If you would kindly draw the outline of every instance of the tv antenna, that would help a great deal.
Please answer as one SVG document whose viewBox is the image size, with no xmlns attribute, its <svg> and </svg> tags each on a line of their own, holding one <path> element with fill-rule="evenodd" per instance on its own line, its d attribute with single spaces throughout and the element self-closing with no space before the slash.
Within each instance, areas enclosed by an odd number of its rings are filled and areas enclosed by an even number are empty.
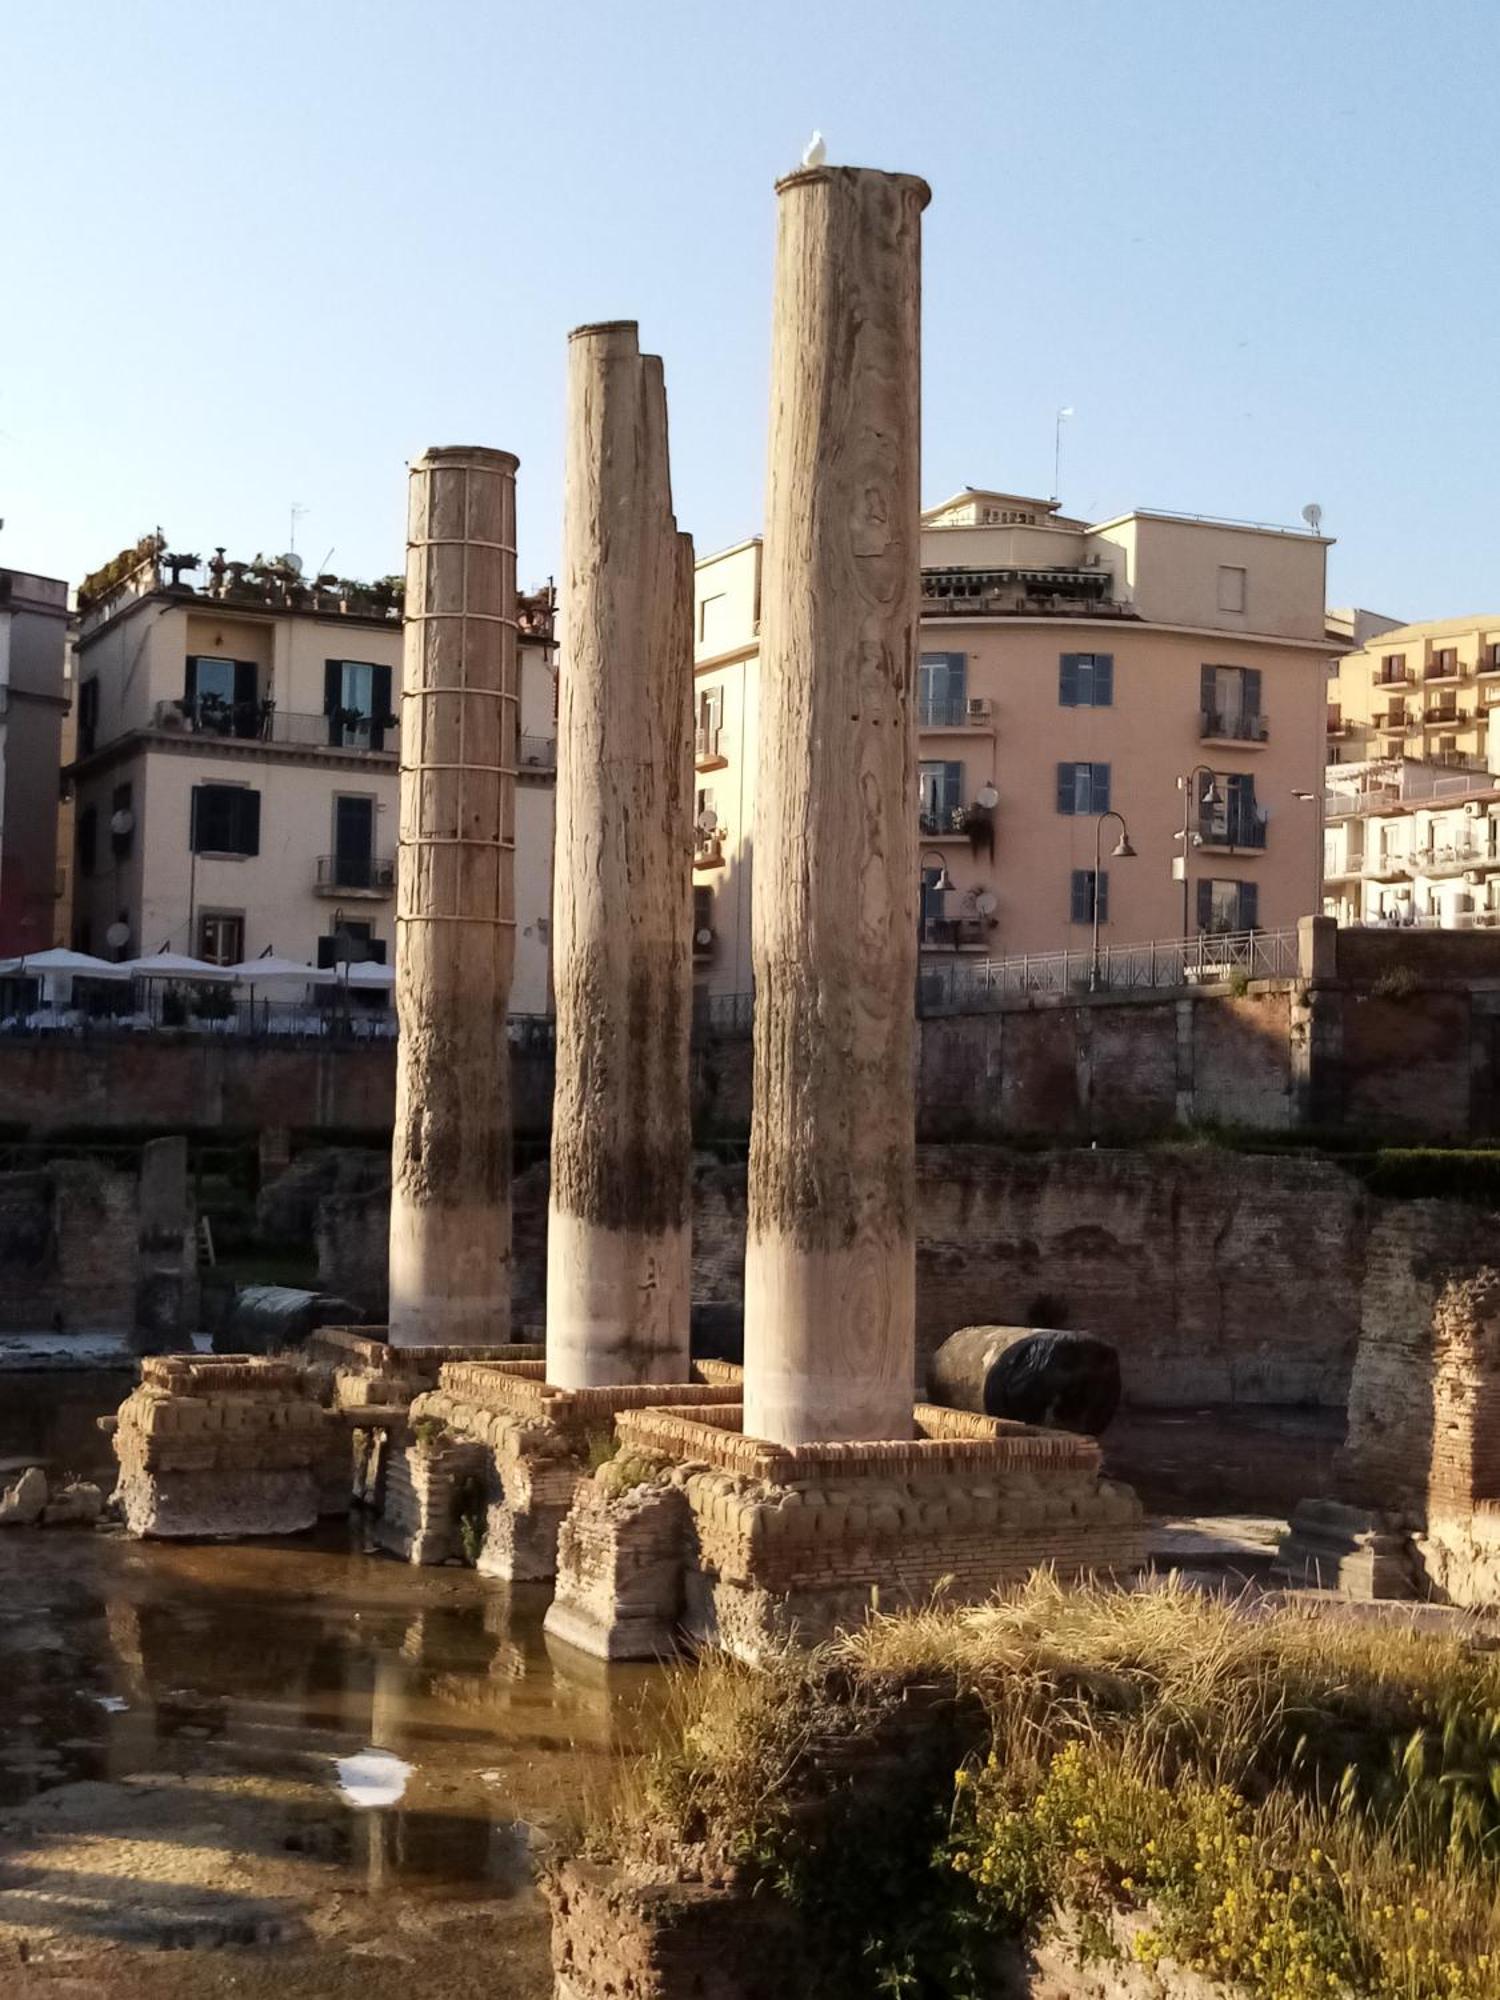
<svg viewBox="0 0 1500 2000">
<path fill-rule="evenodd" d="M 308 507 L 301 503 L 293 502 L 290 507 L 290 523 L 288 549 L 291 554 L 296 552 L 296 544 L 297 526 L 300 519 L 309 511 Z"/>
</svg>

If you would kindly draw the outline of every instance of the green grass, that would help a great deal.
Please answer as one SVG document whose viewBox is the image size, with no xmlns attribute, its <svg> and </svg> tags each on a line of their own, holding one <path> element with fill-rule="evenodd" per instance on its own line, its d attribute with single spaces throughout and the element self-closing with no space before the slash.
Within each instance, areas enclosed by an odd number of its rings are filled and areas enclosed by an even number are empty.
<svg viewBox="0 0 1500 2000">
<path fill-rule="evenodd" d="M 691 1865 L 796 1905 L 822 1954 L 820 1992 L 969 2000 L 987 1994 L 996 1939 L 1034 1934 L 1065 1912 L 1095 1953 L 1172 1958 L 1273 2000 L 1351 1993 L 1377 2000 L 1500 2000 L 1500 1656 L 1470 1641 L 1293 1608 L 1236 1607 L 1177 1588 L 1138 1594 L 1060 1588 L 1044 1578 L 983 1609 L 882 1619 L 836 1645 L 756 1671 L 715 1664 L 682 1681 L 666 1742 L 585 1836 L 593 1853 L 665 1876 Z"/>
</svg>

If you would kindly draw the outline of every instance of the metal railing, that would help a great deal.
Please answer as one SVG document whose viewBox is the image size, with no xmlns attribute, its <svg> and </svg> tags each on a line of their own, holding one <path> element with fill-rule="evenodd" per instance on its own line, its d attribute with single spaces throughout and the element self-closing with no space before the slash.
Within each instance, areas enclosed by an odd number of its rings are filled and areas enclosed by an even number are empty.
<svg viewBox="0 0 1500 2000">
<path fill-rule="evenodd" d="M 518 737 L 517 758 L 518 768 L 522 770 L 555 770 L 557 763 L 557 740 L 555 736 L 545 736 L 530 734 L 523 734 Z"/>
<path fill-rule="evenodd" d="M 333 855 L 318 856 L 316 866 L 316 886 L 319 893 L 351 892 L 389 895 L 395 888 L 397 865 L 395 857 L 378 857 L 370 855 Z"/>
<path fill-rule="evenodd" d="M 968 714 L 967 697 L 959 695 L 942 698 L 930 698 L 919 701 L 918 728 L 943 729 L 958 728 L 966 725 Z"/>
<path fill-rule="evenodd" d="M 1290 978 L 1298 972 L 1298 932 L 1294 930 L 1202 933 L 1192 938 L 1100 947 L 1096 989 L 1115 991 L 1183 987 L 1241 976 L 1254 979 Z M 972 963 L 922 968 L 919 983 L 919 1013 L 973 1012 L 1028 994 L 1067 994 L 1091 989 L 1092 949 L 1081 948 L 1062 952 L 1029 954 Z"/>
<path fill-rule="evenodd" d="M 399 724 L 394 716 L 378 719 L 354 715 L 284 710 L 266 698 L 244 703 L 217 702 L 202 697 L 197 701 L 169 700 L 156 703 L 151 726 L 158 733 L 212 737 L 232 741 L 379 753 L 394 757 L 399 750 Z"/>
<path fill-rule="evenodd" d="M 1203 710 L 1200 715 L 1200 736 L 1204 740 L 1263 742 L 1268 738 L 1267 718 L 1263 713 L 1235 714 Z"/>
</svg>

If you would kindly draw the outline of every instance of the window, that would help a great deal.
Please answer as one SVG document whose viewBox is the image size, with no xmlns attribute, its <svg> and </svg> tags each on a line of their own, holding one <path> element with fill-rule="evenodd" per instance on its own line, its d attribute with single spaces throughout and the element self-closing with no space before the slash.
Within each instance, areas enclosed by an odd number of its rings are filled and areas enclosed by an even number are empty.
<svg viewBox="0 0 1500 2000">
<path fill-rule="evenodd" d="M 336 795 L 334 799 L 332 882 L 337 888 L 368 889 L 376 886 L 375 875 L 374 833 L 376 802 L 373 797 L 361 795 Z"/>
<path fill-rule="evenodd" d="M 1427 679 L 1455 676 L 1459 673 L 1457 648 L 1433 648 L 1427 670 Z"/>
<path fill-rule="evenodd" d="M 922 761 L 919 766 L 920 804 L 920 828 L 923 833 L 933 835 L 955 831 L 954 818 L 962 802 L 963 765 L 956 761 Z"/>
<path fill-rule="evenodd" d="M 260 793 L 251 787 L 219 784 L 203 784 L 194 787 L 190 795 L 190 847 L 194 852 L 244 856 L 254 856 L 260 852 Z"/>
<path fill-rule="evenodd" d="M 946 919 L 946 904 L 947 890 L 939 886 L 943 882 L 946 871 L 941 864 L 927 864 L 922 867 L 920 889 L 920 916 L 923 942 L 936 943 L 943 941 L 943 926 Z"/>
<path fill-rule="evenodd" d="M 1207 788 L 1200 807 L 1199 832 L 1204 842 L 1215 845 L 1260 848 L 1265 847 L 1265 817 L 1263 809 L 1256 805 L 1253 775 L 1237 773 L 1215 773 L 1212 788 Z"/>
<path fill-rule="evenodd" d="M 80 683 L 78 695 L 78 717 L 77 748 L 79 757 L 91 755 L 96 746 L 100 689 L 97 677 Z"/>
<path fill-rule="evenodd" d="M 1406 679 L 1406 657 L 1404 653 L 1388 655 L 1381 663 L 1379 678 L 1380 684 L 1387 686 L 1404 683 Z"/>
<path fill-rule="evenodd" d="M 966 718 L 966 655 L 962 653 L 924 653 L 920 659 L 918 679 L 918 726 L 929 728 L 949 728 L 962 725 Z"/>
<path fill-rule="evenodd" d="M 94 875 L 96 864 L 98 815 L 96 806 L 90 805 L 79 811 L 76 824 L 76 861 L 79 874 L 86 877 Z"/>
<path fill-rule="evenodd" d="M 723 828 L 716 811 L 714 787 L 699 787 L 696 793 L 694 824 L 695 836 L 695 859 L 700 862 L 716 862 L 722 859 Z"/>
<path fill-rule="evenodd" d="M 1056 770 L 1056 802 L 1058 812 L 1073 815 L 1095 815 L 1110 810 L 1110 767 L 1108 763 L 1069 763 L 1058 763 Z"/>
<path fill-rule="evenodd" d="M 1258 884 L 1239 880 L 1201 879 L 1196 883 L 1198 930 L 1212 935 L 1255 930 L 1258 924 Z"/>
<path fill-rule="evenodd" d="M 1245 613 L 1247 606 L 1247 571 L 1243 566 L 1220 565 L 1218 571 L 1218 607 L 1220 611 L 1232 613 Z"/>
<path fill-rule="evenodd" d="M 187 656 L 183 707 L 192 727 L 203 732 L 247 739 L 259 738 L 265 718 L 258 697 L 259 672 L 255 662 L 208 656 Z"/>
<path fill-rule="evenodd" d="M 695 756 L 697 761 L 705 762 L 722 757 L 721 744 L 723 709 L 723 687 L 713 687 L 702 691 L 699 697 L 695 741 Z"/>
<path fill-rule="evenodd" d="M 1109 654 L 1079 653 L 1060 655 L 1059 702 L 1063 707 L 1108 707 L 1113 705 L 1113 656 Z"/>
<path fill-rule="evenodd" d="M 1096 875 L 1093 869 L 1076 869 L 1071 873 L 1070 922 L 1077 924 L 1092 924 L 1095 916 L 1096 880 L 1097 886 L 1098 920 L 1101 924 L 1108 920 L 1108 871 L 1102 870 Z"/>
<path fill-rule="evenodd" d="M 111 851 L 118 860 L 128 857 L 132 851 L 134 830 L 133 784 L 126 780 L 113 788 L 110 827 Z"/>
<path fill-rule="evenodd" d="M 701 599 L 698 615 L 698 638 L 701 643 L 720 640 L 727 626 L 728 601 L 727 593 L 720 593 Z"/>
<path fill-rule="evenodd" d="M 1259 669 L 1206 663 L 1201 667 L 1200 696 L 1203 736 L 1235 740 L 1262 741 L 1266 733 L 1261 708 L 1261 673 Z"/>
<path fill-rule="evenodd" d="M 198 920 L 197 956 L 208 963 L 223 966 L 237 965 L 244 960 L 244 917 L 241 913 L 206 910 L 200 913 Z"/>
<path fill-rule="evenodd" d="M 345 962 L 356 963 L 369 962 L 386 964 L 387 944 L 374 936 L 372 923 L 344 919 L 335 931 L 317 939 L 317 964 L 320 969 L 327 969 Z"/>
<path fill-rule="evenodd" d="M 386 733 L 397 723 L 392 711 L 392 669 L 386 665 L 355 661 L 329 660 L 325 662 L 325 714 L 328 720 L 328 740 L 331 747 L 380 751 L 386 748 Z"/>
</svg>

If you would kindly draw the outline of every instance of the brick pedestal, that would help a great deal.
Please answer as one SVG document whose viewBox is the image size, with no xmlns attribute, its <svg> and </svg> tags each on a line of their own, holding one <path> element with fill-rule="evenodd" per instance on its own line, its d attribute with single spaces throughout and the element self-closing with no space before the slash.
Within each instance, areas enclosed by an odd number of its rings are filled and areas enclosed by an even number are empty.
<svg viewBox="0 0 1500 2000">
<path fill-rule="evenodd" d="M 789 1642 L 813 1644 L 863 1621 L 875 1609 L 897 1609 L 931 1601 L 976 1602 L 1045 1564 L 1065 1575 L 1135 1573 L 1146 1561 L 1140 1508 L 1131 1490 L 1100 1478 L 1100 1448 L 1090 1439 L 919 1405 L 911 1440 L 778 1446 L 741 1435 L 738 1409 L 644 1410 L 619 1417 L 620 1459 L 584 1483 L 559 1537 L 558 1591 L 547 1620 L 548 1632 L 602 1658 L 657 1657 L 676 1631 L 694 1646 L 716 1646 L 752 1663 Z"/>
<path fill-rule="evenodd" d="M 482 1486 L 482 1525 L 477 1536 L 477 1567 L 484 1573 L 512 1581 L 550 1580 L 555 1574 L 558 1531 L 595 1456 L 610 1448 L 618 1414 L 650 1405 L 680 1406 L 717 1405 L 736 1393 L 740 1370 L 728 1363 L 694 1363 L 695 1380 L 677 1385 L 628 1385 L 566 1390 L 544 1380 L 545 1364 L 540 1358 L 490 1362 L 467 1360 L 443 1363 L 435 1387 L 412 1400 L 407 1418 L 415 1442 L 389 1454 L 376 1538 L 418 1561 L 444 1561 L 451 1550 L 429 1555 L 419 1551 L 443 1548 L 438 1498 L 425 1504 L 423 1480 L 435 1476 L 431 1468 L 412 1468 L 413 1453 L 425 1452 L 440 1468 L 452 1452 L 466 1452 L 458 1478 L 478 1477 Z"/>
<path fill-rule="evenodd" d="M 142 1383 L 121 1406 L 113 1439 L 119 1466 L 118 1496 L 131 1535 L 161 1537 L 280 1535 L 310 1529 L 319 1513 L 347 1503 L 328 1500 L 348 1459 L 348 1425 L 318 1404 L 305 1371 L 291 1364 L 248 1356 L 216 1356 L 211 1358 L 149 1357 L 142 1362 Z"/>
</svg>

